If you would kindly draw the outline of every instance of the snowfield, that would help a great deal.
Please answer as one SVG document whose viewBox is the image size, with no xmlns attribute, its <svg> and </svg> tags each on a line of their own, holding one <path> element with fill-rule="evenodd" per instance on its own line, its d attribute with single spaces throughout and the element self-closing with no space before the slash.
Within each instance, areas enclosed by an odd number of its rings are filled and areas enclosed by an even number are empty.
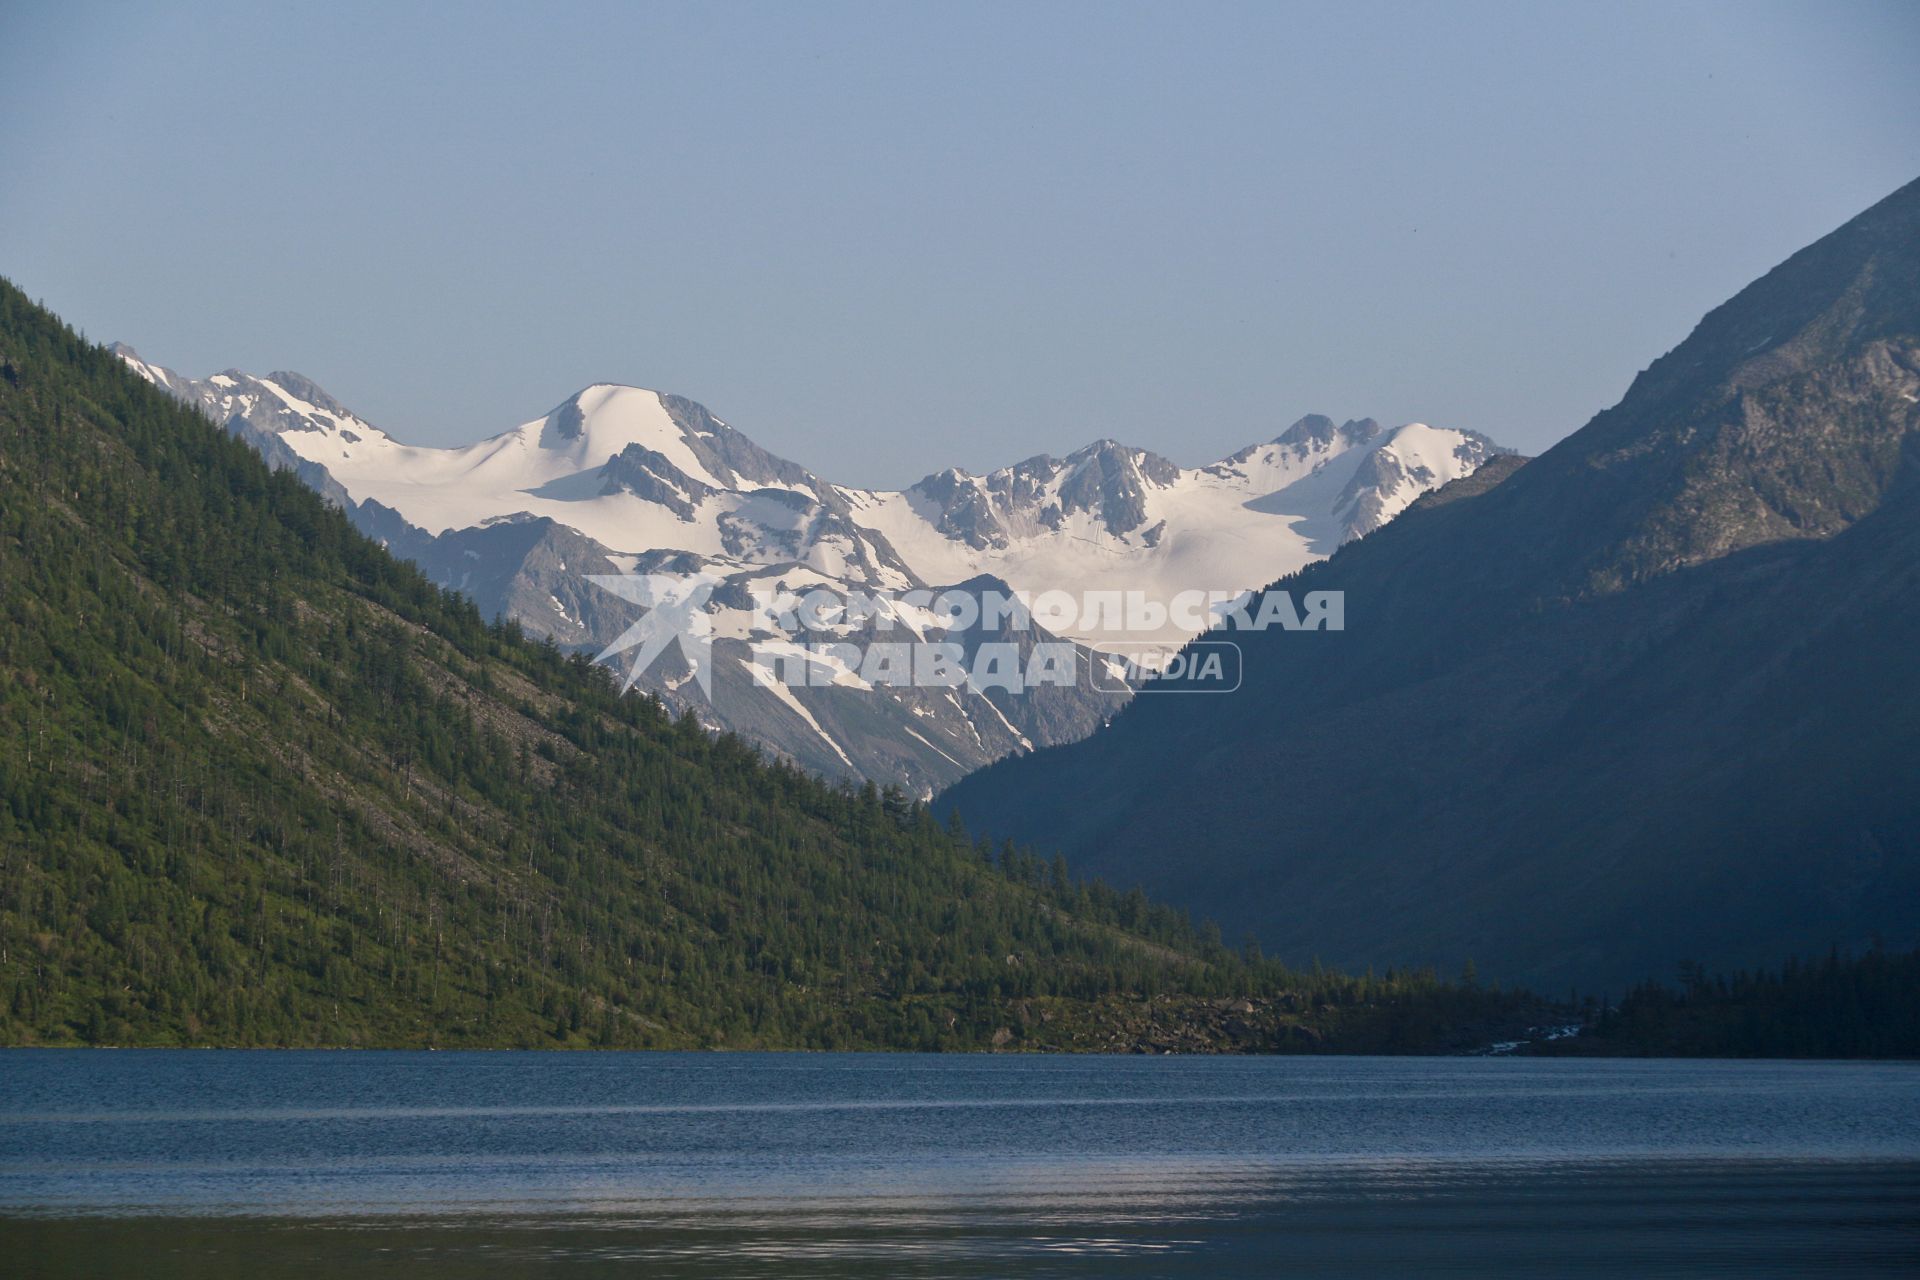
<svg viewBox="0 0 1920 1280">
<path fill-rule="evenodd" d="M 798 654 L 805 639 L 867 642 L 870 634 L 848 621 L 827 637 L 777 635 L 746 601 L 752 591 L 904 592 L 992 577 L 1029 602 L 1049 592 L 1131 597 L 1162 608 L 1183 592 L 1237 594 L 1265 586 L 1384 524 L 1423 493 L 1469 473 L 1500 450 L 1476 433 L 1413 423 L 1396 428 L 1307 416 L 1276 437 L 1206 466 L 1181 467 L 1160 456 L 1103 439 L 1062 459 L 1040 456 L 982 476 L 947 469 L 898 492 L 840 487 L 766 451 L 695 403 L 648 389 L 604 383 L 585 388 L 544 415 L 461 448 L 409 446 L 357 416 L 300 374 L 227 372 L 190 380 L 117 346 L 131 370 L 234 430 L 345 506 L 359 525 L 490 611 L 512 615 L 533 633 L 597 651 L 629 624 L 617 601 L 581 584 L 593 574 L 700 571 L 723 581 L 706 609 L 716 641 L 764 662 Z M 693 707 L 703 722 L 733 727 L 817 768 L 904 779 L 923 792 L 1006 752 L 1084 734 L 1110 716 L 1126 692 L 1067 691 L 1076 708 L 1027 712 L 1019 699 L 879 687 L 842 662 L 820 688 L 786 688 L 749 677 L 734 694 L 753 708 Z M 1169 614 L 1147 631 L 1119 611 L 1087 610 L 1055 631 L 1095 648 L 1123 641 L 1177 644 L 1198 629 L 1195 617 Z M 945 635 L 945 622 L 923 608 L 901 605 L 898 625 L 912 639 Z M 685 671 L 662 671 L 647 687 L 688 696 Z M 745 657 L 727 669 L 752 677 Z"/>
</svg>

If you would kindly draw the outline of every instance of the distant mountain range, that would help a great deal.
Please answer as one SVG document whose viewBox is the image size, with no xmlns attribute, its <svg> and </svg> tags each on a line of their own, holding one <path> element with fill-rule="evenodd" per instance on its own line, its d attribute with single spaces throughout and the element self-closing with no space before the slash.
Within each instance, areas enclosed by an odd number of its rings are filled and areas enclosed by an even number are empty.
<svg viewBox="0 0 1920 1280">
<path fill-rule="evenodd" d="M 778 639 L 749 608 L 753 591 L 904 592 L 915 588 L 1002 587 L 1029 598 L 1051 591 L 1137 593 L 1160 604 L 1184 589 L 1243 593 L 1387 523 L 1423 493 L 1469 473 L 1502 451 L 1474 431 L 1306 417 L 1272 440 L 1202 468 L 1182 468 L 1152 453 L 1103 440 L 1060 460 L 1041 456 L 982 477 L 947 469 L 901 492 L 841 487 L 767 451 L 693 401 L 636 387 L 596 384 L 521 426 L 460 449 L 403 445 L 294 372 L 185 378 L 118 344 L 113 350 L 142 377 L 223 424 L 348 511 L 358 526 L 494 614 L 569 648 L 603 649 L 634 623 L 640 608 L 590 582 L 595 575 L 704 572 L 719 581 L 708 603 L 716 654 L 710 694 L 693 683 L 682 655 L 670 649 L 639 684 L 818 772 L 900 783 L 923 796 L 1004 755 L 1081 738 L 1111 718 L 1131 695 L 1122 687 L 979 688 L 887 687 L 840 668 L 827 683 L 793 688 L 754 679 L 757 654 Z M 907 637 L 954 642 L 971 656 L 985 643 L 1053 640 L 1043 628 L 1014 637 L 991 626 L 945 627 L 925 616 L 904 619 Z M 1061 627 L 1066 639 L 1097 647 L 1121 637 L 1095 617 Z M 863 648 L 876 638 L 853 619 L 827 636 Z M 1192 633 L 1171 620 L 1145 637 L 1176 644 Z M 1091 672 L 1097 657 L 1082 647 L 1079 668 Z"/>
<path fill-rule="evenodd" d="M 480 614 L 354 529 L 339 509 L 214 424 L 159 392 L 0 279 L 0 983 L 0 1045 L 303 1046 L 1434 1052 L 1513 1039 L 1555 1012 L 1533 997 L 1461 988 L 1413 972 L 1388 979 L 1300 973 L 1231 950 L 1185 916 L 1011 847 L 980 844 L 889 787 L 837 787 L 630 693 L 600 669 Z"/>
<path fill-rule="evenodd" d="M 1912 184 L 1790 259 L 1707 316 L 1682 344 L 1639 375 L 1622 401 L 1536 460 L 1501 459 L 1419 501 L 1388 527 L 1278 584 L 1346 592 L 1346 631 L 1231 634 L 1245 652 L 1245 687 L 1229 698 L 1139 696 L 1108 728 L 1085 741 L 994 765 L 951 789 L 943 802 L 978 827 L 1017 837 L 1257 936 L 1288 958 L 1341 964 L 1474 959 L 1482 976 L 1544 983 L 1623 984 L 1692 960 L 1726 972 L 1803 953 L 1920 941 L 1920 183 Z"/>
</svg>

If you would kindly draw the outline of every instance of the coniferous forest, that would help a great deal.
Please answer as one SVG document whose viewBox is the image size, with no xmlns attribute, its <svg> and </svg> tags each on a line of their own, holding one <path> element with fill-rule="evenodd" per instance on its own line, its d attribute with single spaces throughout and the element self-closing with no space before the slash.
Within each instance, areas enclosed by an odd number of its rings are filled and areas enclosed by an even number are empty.
<svg viewBox="0 0 1920 1280">
<path fill-rule="evenodd" d="M 343 514 L 212 423 L 173 402 L 3 283 L 0 290 L 0 1042 L 117 1044 L 1426 1050 L 1463 1047 L 1543 1016 L 1540 1000 L 1406 971 L 1364 976 L 1293 972 L 1140 895 L 1077 879 L 1063 862 L 974 841 L 892 790 L 829 785 L 617 689 L 609 671 L 487 619 L 351 528 Z"/>
<path fill-rule="evenodd" d="M 1712 975 L 1691 964 L 1682 966 L 1677 987 L 1651 980 L 1635 986 L 1616 1004 L 1604 1002 L 1579 1037 L 1552 1042 L 1554 1052 L 1620 1055 L 1794 1058 L 1806 1057 L 1920 1058 L 1920 952 L 1896 953 L 1876 949 L 1858 957 L 1832 953 L 1820 960 L 1790 960 L 1779 969 Z"/>
</svg>

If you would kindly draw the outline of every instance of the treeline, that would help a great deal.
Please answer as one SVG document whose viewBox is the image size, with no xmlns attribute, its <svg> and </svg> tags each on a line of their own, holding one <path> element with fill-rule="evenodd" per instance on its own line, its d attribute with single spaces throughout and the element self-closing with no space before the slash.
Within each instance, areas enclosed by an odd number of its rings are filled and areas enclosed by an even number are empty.
<svg viewBox="0 0 1920 1280">
<path fill-rule="evenodd" d="M 1920 1058 L 1920 951 L 1893 954 L 1877 947 L 1858 957 L 1833 952 L 1821 960 L 1791 960 L 1778 970 L 1710 976 L 1694 965 L 1683 966 L 1678 987 L 1650 980 L 1633 989 L 1616 1005 L 1600 1010 L 1577 1040 L 1555 1045 L 1573 1051 L 1655 1056 Z"/>
<path fill-rule="evenodd" d="M 343 514 L 0 282 L 0 1043 L 970 1048 L 989 1045 L 1031 999 L 1101 1002 L 1291 994 L 1289 1019 L 1336 1029 L 1364 1006 L 1370 1042 L 1422 1049 L 1432 1029 L 1500 1015 L 1522 998 L 1442 983 L 1426 972 L 1367 977 L 1294 973 L 1139 895 L 1077 880 L 1063 863 L 977 843 L 894 791 L 830 786 L 618 690 L 608 671 L 490 621 L 351 528 Z"/>
</svg>

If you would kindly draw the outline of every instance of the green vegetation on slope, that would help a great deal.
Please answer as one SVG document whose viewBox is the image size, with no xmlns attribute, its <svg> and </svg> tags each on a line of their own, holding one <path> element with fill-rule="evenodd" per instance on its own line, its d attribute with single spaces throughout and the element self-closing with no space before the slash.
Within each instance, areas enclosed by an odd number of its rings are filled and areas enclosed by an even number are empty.
<svg viewBox="0 0 1920 1280">
<path fill-rule="evenodd" d="M 868 1047 L 1111 1046 L 1158 996 L 1194 1046 L 1423 1048 L 1429 1031 L 1524 1015 L 1526 998 L 1444 987 L 1428 974 L 1303 976 L 1231 951 L 1179 915 L 1006 848 L 991 854 L 892 793 L 832 787 L 617 691 L 607 671 L 491 623 L 353 530 L 338 511 L 209 422 L 176 405 L 0 281 L 0 1042 Z M 1230 998 L 1284 994 L 1289 1013 L 1226 1025 Z"/>
</svg>

